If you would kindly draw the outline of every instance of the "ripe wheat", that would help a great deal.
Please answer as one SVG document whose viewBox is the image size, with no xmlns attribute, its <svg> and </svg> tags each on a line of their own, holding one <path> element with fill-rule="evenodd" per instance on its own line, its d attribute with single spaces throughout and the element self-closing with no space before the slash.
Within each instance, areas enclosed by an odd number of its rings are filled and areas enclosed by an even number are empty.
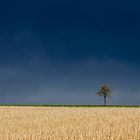
<svg viewBox="0 0 140 140">
<path fill-rule="evenodd" d="M 140 140 L 140 109 L 138 108 L 83 108 L 79 108 L 47 107 L 0 107 L 0 140 Z"/>
</svg>

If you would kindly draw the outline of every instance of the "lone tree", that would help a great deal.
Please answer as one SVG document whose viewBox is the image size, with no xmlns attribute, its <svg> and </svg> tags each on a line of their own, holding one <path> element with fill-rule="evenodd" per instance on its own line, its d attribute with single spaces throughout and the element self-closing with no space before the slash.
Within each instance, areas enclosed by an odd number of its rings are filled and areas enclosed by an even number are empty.
<svg viewBox="0 0 140 140">
<path fill-rule="evenodd" d="M 97 93 L 96 94 L 100 96 L 103 96 L 104 98 L 104 106 L 106 106 L 106 101 L 107 97 L 110 97 L 112 93 L 112 91 L 110 87 L 106 85 L 104 85 L 99 88 Z"/>
</svg>

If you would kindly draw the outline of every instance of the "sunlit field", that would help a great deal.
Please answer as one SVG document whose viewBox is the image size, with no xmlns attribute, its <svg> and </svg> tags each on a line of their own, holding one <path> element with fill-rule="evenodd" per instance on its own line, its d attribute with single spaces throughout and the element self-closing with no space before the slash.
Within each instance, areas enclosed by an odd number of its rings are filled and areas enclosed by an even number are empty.
<svg viewBox="0 0 140 140">
<path fill-rule="evenodd" d="M 140 109 L 138 108 L 84 108 L 80 108 L 72 107 L 74 108 L 64 107 L 0 107 L 0 140 L 140 140 Z"/>
</svg>

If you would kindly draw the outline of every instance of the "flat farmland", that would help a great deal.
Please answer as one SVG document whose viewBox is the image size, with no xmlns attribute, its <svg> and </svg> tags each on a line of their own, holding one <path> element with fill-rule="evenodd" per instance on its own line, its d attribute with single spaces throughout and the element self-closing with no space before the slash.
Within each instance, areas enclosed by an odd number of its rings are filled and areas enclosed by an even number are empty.
<svg viewBox="0 0 140 140">
<path fill-rule="evenodd" d="M 119 108 L 111 107 L 107 108 L 97 107 L 93 108 L 83 107 L 71 107 L 73 108 L 67 107 L 12 107 L 0 106 L 0 140 L 140 140 L 140 108 Z"/>
</svg>

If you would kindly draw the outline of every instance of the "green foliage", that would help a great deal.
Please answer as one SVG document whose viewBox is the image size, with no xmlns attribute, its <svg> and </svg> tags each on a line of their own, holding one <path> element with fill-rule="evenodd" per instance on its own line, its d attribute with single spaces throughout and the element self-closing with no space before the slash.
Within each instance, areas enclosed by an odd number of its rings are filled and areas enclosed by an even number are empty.
<svg viewBox="0 0 140 140">
<path fill-rule="evenodd" d="M 106 97 L 110 97 L 112 93 L 111 88 L 109 86 L 105 85 L 104 85 L 99 88 L 97 93 L 96 94 L 100 96 L 103 96 L 104 98 L 104 107 L 106 104 Z"/>
<path fill-rule="evenodd" d="M 106 85 L 104 85 L 99 88 L 97 93 L 96 94 L 100 96 L 106 96 L 110 97 L 112 93 L 112 91 L 110 87 Z"/>
</svg>

